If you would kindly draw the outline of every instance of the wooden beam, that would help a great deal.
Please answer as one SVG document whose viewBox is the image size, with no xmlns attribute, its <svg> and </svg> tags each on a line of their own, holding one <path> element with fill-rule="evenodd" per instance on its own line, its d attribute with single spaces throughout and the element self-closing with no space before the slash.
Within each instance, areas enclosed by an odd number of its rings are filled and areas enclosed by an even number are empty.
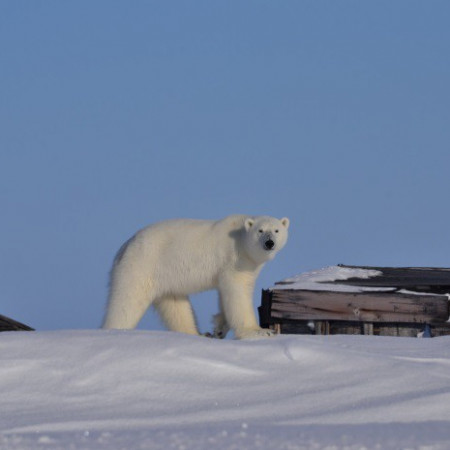
<svg viewBox="0 0 450 450">
<path fill-rule="evenodd" d="M 449 302 L 447 296 L 435 295 L 407 294 L 378 292 L 351 293 L 323 291 L 304 291 L 281 289 L 272 291 L 271 318 L 276 319 L 303 320 L 330 320 L 380 322 L 433 323 L 444 322 L 448 320 L 449 314 Z"/>
</svg>

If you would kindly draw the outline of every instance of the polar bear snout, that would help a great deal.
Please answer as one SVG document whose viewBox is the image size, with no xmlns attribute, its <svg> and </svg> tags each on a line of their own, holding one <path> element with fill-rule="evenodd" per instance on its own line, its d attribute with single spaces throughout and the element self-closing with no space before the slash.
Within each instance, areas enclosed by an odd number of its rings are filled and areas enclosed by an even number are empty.
<svg viewBox="0 0 450 450">
<path fill-rule="evenodd" d="M 274 248 L 275 244 L 275 242 L 271 239 L 270 238 L 264 242 L 264 248 L 267 250 L 272 250 Z"/>
</svg>

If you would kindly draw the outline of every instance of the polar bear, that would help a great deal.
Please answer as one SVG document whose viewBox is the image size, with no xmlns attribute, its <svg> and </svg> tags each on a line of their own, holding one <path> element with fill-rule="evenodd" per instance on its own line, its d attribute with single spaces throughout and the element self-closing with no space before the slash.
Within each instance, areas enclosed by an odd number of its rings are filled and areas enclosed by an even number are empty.
<svg viewBox="0 0 450 450">
<path fill-rule="evenodd" d="M 168 220 L 147 227 L 139 231 L 120 248 L 114 260 L 111 272 L 107 309 L 102 327 L 106 329 L 132 329 L 136 326 L 148 308 L 153 304 L 168 329 L 195 335 L 199 333 L 188 295 L 203 291 L 214 289 L 218 290 L 220 312 L 214 318 L 215 325 L 214 336 L 222 339 L 231 328 L 237 339 L 270 336 L 273 332 L 259 327 L 253 309 L 253 294 L 256 278 L 266 262 L 272 259 L 285 246 L 288 236 L 289 218 L 279 219 L 267 216 L 232 215 L 218 221 L 183 219 Z"/>
</svg>

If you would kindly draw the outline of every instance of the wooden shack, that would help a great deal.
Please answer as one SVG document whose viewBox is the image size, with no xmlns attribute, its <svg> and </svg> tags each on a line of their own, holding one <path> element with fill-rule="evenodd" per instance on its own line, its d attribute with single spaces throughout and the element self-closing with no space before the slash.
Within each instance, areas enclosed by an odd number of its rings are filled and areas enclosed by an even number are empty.
<svg viewBox="0 0 450 450">
<path fill-rule="evenodd" d="M 450 284 L 450 268 L 409 267 L 405 268 L 375 267 L 338 265 L 303 274 L 278 282 L 272 287 L 262 292 L 262 301 L 259 312 L 261 326 L 271 328 L 282 334 L 357 334 L 426 337 L 446 335 L 450 334 L 449 312 Z"/>
<path fill-rule="evenodd" d="M 34 331 L 34 329 L 24 324 L 2 315 L 0 315 L 0 332 L 5 331 Z"/>
</svg>

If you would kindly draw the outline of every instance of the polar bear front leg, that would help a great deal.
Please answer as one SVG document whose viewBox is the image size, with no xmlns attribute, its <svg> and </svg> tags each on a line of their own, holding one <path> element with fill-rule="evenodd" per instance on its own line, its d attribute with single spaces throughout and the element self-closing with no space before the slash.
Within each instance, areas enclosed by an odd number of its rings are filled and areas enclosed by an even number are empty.
<svg viewBox="0 0 450 450">
<path fill-rule="evenodd" d="M 229 331 L 230 329 L 225 316 L 222 304 L 222 299 L 219 291 L 219 308 L 220 312 L 213 316 L 213 322 L 214 328 L 213 333 L 213 337 L 219 339 L 224 339 Z"/>
<path fill-rule="evenodd" d="M 214 328 L 213 333 L 213 337 L 219 339 L 224 339 L 229 331 L 230 329 L 226 320 L 225 316 L 223 312 L 221 312 L 213 316 L 213 322 Z"/>
<path fill-rule="evenodd" d="M 166 326 L 169 330 L 194 335 L 199 335 L 198 329 L 194 312 L 188 297 L 180 296 L 177 297 L 173 296 L 169 296 L 157 300 L 154 304 L 155 308 Z"/>
<path fill-rule="evenodd" d="M 225 321 L 234 332 L 236 339 L 268 337 L 275 335 L 271 330 L 262 328 L 258 325 L 253 307 L 253 295 L 255 280 L 254 275 L 250 272 L 237 272 L 222 275 L 219 281 L 219 293 Z"/>
</svg>

